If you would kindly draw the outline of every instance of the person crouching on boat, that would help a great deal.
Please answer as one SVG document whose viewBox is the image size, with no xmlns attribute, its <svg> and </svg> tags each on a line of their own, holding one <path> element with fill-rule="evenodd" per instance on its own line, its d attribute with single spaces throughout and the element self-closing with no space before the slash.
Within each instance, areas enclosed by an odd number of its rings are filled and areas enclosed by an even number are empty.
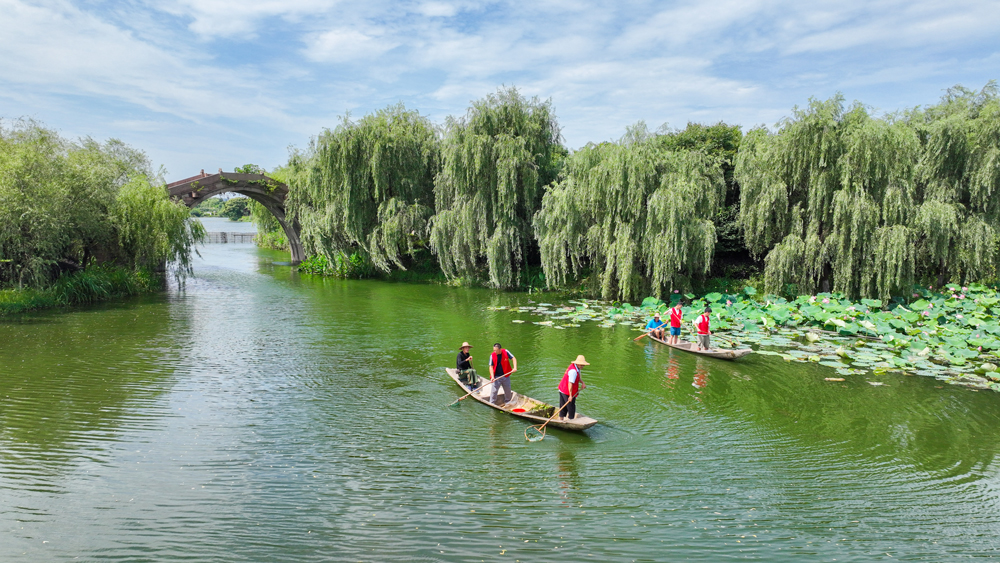
<svg viewBox="0 0 1000 563">
<path fill-rule="evenodd" d="M 489 366 L 490 379 L 493 383 L 491 388 L 490 401 L 493 404 L 497 404 L 497 397 L 499 389 L 502 387 L 504 392 L 504 406 L 511 401 L 512 395 L 510 383 L 510 375 L 517 370 L 517 359 L 507 350 L 502 348 L 501 343 L 494 343 L 493 352 L 490 357 Z"/>
<path fill-rule="evenodd" d="M 710 328 L 710 314 L 713 310 L 708 306 L 706 306 L 703 313 L 695 321 L 695 326 L 697 333 L 697 345 L 699 351 L 710 349 L 710 337 L 711 333 Z"/>
<path fill-rule="evenodd" d="M 661 319 L 660 313 L 656 312 L 651 320 L 646 324 L 646 331 L 654 337 L 662 340 L 664 337 L 664 328 L 665 324 Z"/>
<path fill-rule="evenodd" d="M 676 345 L 679 343 L 679 337 L 681 333 L 683 314 L 680 300 L 669 309 L 670 317 L 670 333 L 669 344 Z"/>
<path fill-rule="evenodd" d="M 470 351 L 471 345 L 467 342 L 463 342 L 456 359 L 456 368 L 459 373 L 459 381 L 467 385 L 470 390 L 477 387 L 479 378 L 472 365 L 472 358 Z"/>
<path fill-rule="evenodd" d="M 582 379 L 582 372 L 580 366 L 590 366 L 583 355 L 578 355 L 575 361 L 571 363 L 565 372 L 558 386 L 559 394 L 559 420 L 567 419 L 571 420 L 576 417 L 575 400 L 579 393 L 585 386 Z"/>
</svg>

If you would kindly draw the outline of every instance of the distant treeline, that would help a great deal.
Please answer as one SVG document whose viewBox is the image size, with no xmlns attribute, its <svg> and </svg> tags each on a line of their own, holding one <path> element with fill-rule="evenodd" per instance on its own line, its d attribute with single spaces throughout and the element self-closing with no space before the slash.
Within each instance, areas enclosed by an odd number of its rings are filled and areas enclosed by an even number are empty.
<svg viewBox="0 0 1000 563">
<path fill-rule="evenodd" d="M 833 289 L 849 296 L 887 297 L 908 292 L 913 283 L 963 283 L 996 279 L 1000 222 L 1000 97 L 993 81 L 979 91 L 953 87 L 937 104 L 878 116 L 859 102 L 847 106 L 841 95 L 796 109 L 773 130 L 758 127 L 744 134 L 739 126 L 689 124 L 685 129 L 650 131 L 642 122 L 632 126 L 618 142 L 592 143 L 572 153 L 563 146 L 551 102 L 525 98 L 514 88 L 503 89 L 472 104 L 465 115 L 439 126 L 399 104 L 321 132 L 306 149 L 292 152 L 288 164 L 269 174 L 289 184 L 288 213 L 301 223 L 304 247 L 331 271 L 347 277 L 431 265 L 451 280 L 476 281 L 498 288 L 575 286 L 604 297 L 627 300 L 689 288 L 710 275 L 726 275 L 747 264 L 762 269 L 766 291 L 788 295 Z M 257 210 L 254 214 L 264 224 L 267 218 Z"/>
<path fill-rule="evenodd" d="M 55 304 L 83 303 L 110 296 L 135 293 L 150 288 L 150 273 L 170 260 L 188 268 L 193 241 L 199 236 L 200 223 L 191 224 L 187 207 L 169 200 L 162 180 L 154 173 L 145 154 L 114 139 L 103 143 L 87 138 L 73 143 L 35 122 L 23 119 L 8 127 L 0 122 L 0 291 L 41 290 L 31 294 L 26 309 Z M 16 310 L 20 297 L 9 291 L 0 300 Z"/>
</svg>

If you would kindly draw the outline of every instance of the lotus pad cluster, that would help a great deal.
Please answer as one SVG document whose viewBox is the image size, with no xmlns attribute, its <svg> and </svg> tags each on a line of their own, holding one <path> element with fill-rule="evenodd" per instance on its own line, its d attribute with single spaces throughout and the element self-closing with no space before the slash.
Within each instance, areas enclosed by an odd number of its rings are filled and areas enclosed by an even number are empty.
<svg viewBox="0 0 1000 563">
<path fill-rule="evenodd" d="M 702 297 L 676 294 L 671 296 L 673 302 L 684 298 L 685 332 L 691 333 L 691 323 L 707 304 L 712 307 L 712 327 L 714 332 L 753 346 L 758 354 L 778 356 L 788 361 L 817 363 L 835 369 L 840 376 L 893 371 L 932 377 L 955 384 L 1000 391 L 997 354 L 1000 349 L 1000 294 L 996 289 L 977 284 L 964 287 L 950 283 L 937 293 L 931 288 L 915 288 L 909 299 L 896 299 L 888 303 L 870 299 L 851 301 L 836 293 L 825 293 L 788 300 L 772 296 L 759 297 L 753 287 L 747 287 L 738 295 L 711 293 Z M 582 322 L 593 321 L 604 327 L 626 325 L 641 330 L 655 311 L 665 315 L 670 304 L 649 296 L 639 306 L 593 300 L 572 300 L 563 305 L 528 302 L 521 307 L 490 307 L 528 316 L 511 321 L 517 323 L 529 322 L 558 329 L 578 327 Z M 716 345 L 727 345 L 722 339 L 716 339 Z"/>
</svg>

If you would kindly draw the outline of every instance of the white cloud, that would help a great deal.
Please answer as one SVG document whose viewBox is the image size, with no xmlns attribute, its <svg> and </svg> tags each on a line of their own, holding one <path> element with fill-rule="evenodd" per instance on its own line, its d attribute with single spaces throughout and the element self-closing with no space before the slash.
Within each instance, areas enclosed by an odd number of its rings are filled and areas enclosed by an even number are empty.
<svg viewBox="0 0 1000 563">
<path fill-rule="evenodd" d="M 381 30 L 376 30 L 370 33 L 366 33 L 351 28 L 341 28 L 327 31 L 317 35 L 308 41 L 305 51 L 306 56 L 312 61 L 341 63 L 348 62 L 359 62 L 377 57 L 397 46 L 398 42 L 381 36 Z"/>
<path fill-rule="evenodd" d="M 281 115 L 280 104 L 273 100 L 262 100 L 253 95 L 259 87 L 251 80 L 230 70 L 209 65 L 181 49 L 172 52 L 146 42 L 129 31 L 113 26 L 93 15 L 79 10 L 66 3 L 55 3 L 45 6 L 30 5 L 14 0 L 2 0 L 0 4 L 7 17 L 6 38 L 0 45 L 0 73 L 4 83 L 27 85 L 49 94 L 88 96 L 116 99 L 158 112 L 171 113 L 196 121 L 216 117 L 244 118 Z"/>
<path fill-rule="evenodd" d="M 292 18 L 325 13 L 340 4 L 340 0 L 171 0 L 164 2 L 158 1 L 149 3 L 150 9 L 162 11 L 189 20 L 189 30 L 206 38 L 230 38 L 241 35 L 255 36 L 262 20 L 279 17 Z"/>
<path fill-rule="evenodd" d="M 453 0 L 176 0 L 88 4 L 78 0 L 0 0 L 6 35 L 0 45 L 0 100 L 38 119 L 68 113 L 112 116 L 93 129 L 137 133 L 173 160 L 190 153 L 164 143 L 188 141 L 199 153 L 223 145 L 228 159 L 243 145 L 271 155 L 261 161 L 273 164 L 291 141 L 300 145 L 349 109 L 356 117 L 400 100 L 441 123 L 447 115 L 463 115 L 469 103 L 505 85 L 517 85 L 524 94 L 551 97 L 570 146 L 619 137 L 626 127 L 641 118 L 654 127 L 665 121 L 680 127 L 690 120 L 770 124 L 810 96 L 825 97 L 839 90 L 873 105 L 933 103 L 941 90 L 959 81 L 976 88 L 996 77 L 1000 4 L 986 1 L 874 0 L 866 3 L 822 0 L 806 4 L 784 0 L 732 0 L 663 2 L 640 0 L 612 3 L 578 0 L 541 0 L 534 2 Z"/>
<path fill-rule="evenodd" d="M 416 11 L 421 14 L 428 17 L 452 17 L 458 13 L 458 6 L 457 6 L 443 2 L 427 2 L 418 6 Z"/>
</svg>

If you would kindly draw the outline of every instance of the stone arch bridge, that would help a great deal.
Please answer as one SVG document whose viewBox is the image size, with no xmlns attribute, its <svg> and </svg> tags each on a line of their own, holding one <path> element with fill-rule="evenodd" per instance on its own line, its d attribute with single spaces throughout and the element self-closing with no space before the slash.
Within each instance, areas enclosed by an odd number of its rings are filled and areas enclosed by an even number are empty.
<svg viewBox="0 0 1000 563">
<path fill-rule="evenodd" d="M 224 172 L 220 169 L 217 174 L 206 174 L 203 169 L 201 174 L 196 176 L 168 184 L 167 189 L 171 198 L 181 201 L 189 207 L 194 207 L 214 195 L 227 192 L 242 194 L 260 203 L 274 215 L 284 231 L 289 242 L 292 263 L 296 264 L 305 259 L 304 253 L 300 237 L 300 229 L 297 222 L 286 219 L 285 202 L 288 192 L 287 186 L 262 174 L 249 174 Z"/>
</svg>

